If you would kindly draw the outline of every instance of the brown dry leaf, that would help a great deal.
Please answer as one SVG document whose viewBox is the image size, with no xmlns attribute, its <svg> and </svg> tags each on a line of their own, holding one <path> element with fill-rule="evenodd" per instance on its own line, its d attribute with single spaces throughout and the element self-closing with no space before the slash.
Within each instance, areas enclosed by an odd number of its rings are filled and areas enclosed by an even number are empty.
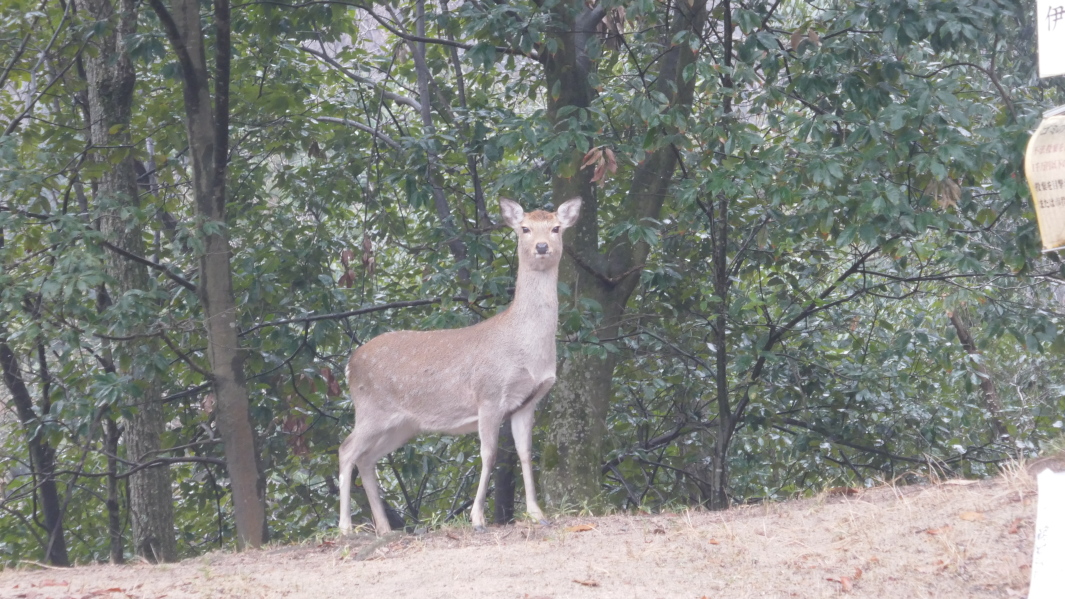
<svg viewBox="0 0 1065 599">
<path fill-rule="evenodd" d="M 594 530 L 595 526 L 588 524 L 581 524 L 568 527 L 565 530 L 568 532 L 582 532 Z"/>
<path fill-rule="evenodd" d="M 375 255 L 373 243 L 367 231 L 364 235 L 362 243 L 362 256 L 361 261 L 368 274 L 372 276 L 375 270 Z M 354 279 L 354 275 L 352 273 L 352 279 Z"/>
<path fill-rule="evenodd" d="M 584 586 L 593 587 L 598 587 L 599 583 L 594 580 L 587 580 L 573 579 L 573 582 L 577 583 Z"/>
<path fill-rule="evenodd" d="M 856 566 L 855 571 L 855 572 L 853 576 L 853 580 L 856 581 L 861 579 L 863 572 L 861 568 Z"/>
<path fill-rule="evenodd" d="M 597 163 L 591 182 L 597 182 L 602 180 L 605 174 L 606 170 L 606 165 L 604 161 L 601 161 Z"/>
<path fill-rule="evenodd" d="M 929 184 L 929 188 L 932 192 L 934 198 L 938 204 L 941 210 L 947 210 L 952 207 L 956 207 L 961 197 L 961 188 L 959 184 L 949 177 L 941 181 L 934 181 Z"/>
<path fill-rule="evenodd" d="M 842 576 L 838 579 L 829 577 L 824 578 L 828 581 L 839 583 L 841 586 L 841 591 L 845 593 L 849 593 L 852 588 L 852 582 L 850 578 L 846 576 Z"/>
<path fill-rule="evenodd" d="M 617 169 L 617 164 L 616 157 L 613 151 L 609 148 L 604 148 L 603 152 L 606 162 L 606 170 L 612 174 L 616 173 Z"/>
<path fill-rule="evenodd" d="M 581 167 L 582 168 L 589 166 L 598 162 L 602 159 L 602 149 L 597 147 L 590 149 L 585 155 Z"/>
<path fill-rule="evenodd" d="M 922 531 L 930 535 L 939 535 L 949 531 L 953 527 L 950 525 L 946 525 L 939 528 L 931 529 L 926 529 Z"/>
<path fill-rule="evenodd" d="M 819 35 L 817 32 L 811 29 L 809 32 L 808 37 L 809 41 L 818 46 L 820 46 L 821 43 Z"/>
<path fill-rule="evenodd" d="M 1008 534 L 1016 534 L 1019 532 L 1019 528 L 1023 520 L 1022 518 L 1016 518 L 1012 522 L 1008 531 Z"/>
<path fill-rule="evenodd" d="M 661 534 L 663 535 L 667 532 L 662 528 L 655 528 L 652 532 L 652 534 Z"/>
<path fill-rule="evenodd" d="M 708 543 L 714 545 L 719 545 L 720 543 L 721 542 L 716 539 L 712 538 L 708 540 Z"/>
<path fill-rule="evenodd" d="M 828 495 L 833 496 L 850 496 L 859 494 L 859 489 L 851 487 L 832 487 L 828 489 Z"/>
<path fill-rule="evenodd" d="M 961 486 L 967 486 L 975 484 L 979 482 L 978 480 L 956 479 L 951 479 L 941 483 L 942 485 Z"/>
<path fill-rule="evenodd" d="M 333 374 L 331 368 L 325 367 L 320 369 L 320 373 L 327 382 L 327 392 L 330 397 L 336 397 L 342 395 L 342 391 L 338 381 Z"/>
<path fill-rule="evenodd" d="M 213 412 L 215 404 L 215 397 L 213 393 L 206 394 L 201 402 L 201 409 L 204 413 L 209 414 Z"/>
<path fill-rule="evenodd" d="M 984 519 L 984 514 L 980 512 L 970 511 L 964 511 L 959 514 L 959 518 L 966 521 L 978 521 Z"/>
<path fill-rule="evenodd" d="M 803 36 L 802 31 L 796 30 L 791 34 L 790 41 L 790 46 L 793 51 L 796 50 L 801 42 Z"/>
<path fill-rule="evenodd" d="M 345 249 L 340 253 L 340 258 L 342 265 L 346 267 L 349 266 L 351 260 L 354 259 L 354 252 L 349 249 Z"/>
</svg>

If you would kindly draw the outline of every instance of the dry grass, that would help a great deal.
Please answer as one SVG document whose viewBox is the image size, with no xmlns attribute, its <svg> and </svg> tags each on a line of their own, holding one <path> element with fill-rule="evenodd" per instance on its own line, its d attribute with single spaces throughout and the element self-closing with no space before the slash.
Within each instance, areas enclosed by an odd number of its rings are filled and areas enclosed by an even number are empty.
<svg viewBox="0 0 1065 599">
<path fill-rule="evenodd" d="M 313 597 L 386 597 L 601 598 L 802 597 L 924 597 L 947 598 L 1024 597 L 1028 585 L 1037 492 L 1032 472 L 1048 465 L 1065 469 L 1065 457 L 1033 468 L 1015 465 L 993 481 L 945 481 L 915 486 L 887 485 L 870 490 L 834 489 L 810 499 L 736 508 L 726 512 L 689 511 L 673 514 L 559 518 L 549 529 L 522 523 L 477 534 L 466 528 L 446 528 L 423 536 L 397 535 L 379 541 L 365 534 L 330 541 L 237 554 L 215 553 L 171 565 L 91 566 L 65 570 L 11 570 L 0 573 L 0 596 L 26 599 L 80 597 Z"/>
</svg>

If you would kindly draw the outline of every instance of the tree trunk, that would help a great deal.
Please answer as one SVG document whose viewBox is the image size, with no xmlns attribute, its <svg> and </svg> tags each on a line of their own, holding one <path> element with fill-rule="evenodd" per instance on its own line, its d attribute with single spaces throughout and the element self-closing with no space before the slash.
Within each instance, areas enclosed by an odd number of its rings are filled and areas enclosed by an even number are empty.
<svg viewBox="0 0 1065 599">
<path fill-rule="evenodd" d="M 980 359 L 980 353 L 969 328 L 959 314 L 954 311 L 948 311 L 947 315 L 954 327 L 962 347 L 969 355 L 974 357 L 972 363 L 979 379 L 986 409 L 988 410 L 990 423 L 997 440 L 1009 439 L 1009 434 L 1001 419 L 1002 407 L 994 382 L 986 366 Z"/>
<path fill-rule="evenodd" d="M 515 515 L 515 499 L 517 463 L 517 454 L 509 419 L 502 423 L 498 441 L 496 463 L 494 471 L 494 516 L 493 521 L 497 524 L 504 525 L 514 521 Z"/>
<path fill-rule="evenodd" d="M 119 431 L 117 424 L 113 418 L 105 417 L 105 441 L 104 445 L 107 456 L 107 495 L 106 506 L 108 515 L 109 559 L 111 564 L 124 564 L 124 555 L 121 520 L 121 508 L 119 498 L 119 480 L 117 476 L 117 461 L 116 457 L 118 449 Z"/>
<path fill-rule="evenodd" d="M 575 353 L 563 360 L 548 405 L 548 438 L 544 445 L 542 464 L 544 496 L 549 503 L 564 500 L 580 504 L 598 497 L 605 448 L 606 420 L 611 398 L 613 372 L 617 362 L 616 354 Z M 596 300 L 603 309 L 602 326 L 596 331 L 598 338 L 615 338 L 627 303 L 635 289 L 651 248 L 644 242 L 634 244 L 623 238 L 599 248 L 598 199 L 592 189 L 590 170 L 578 168 L 583 156 L 575 149 L 552 173 L 553 194 L 556 204 L 576 196 L 583 197 L 582 214 L 566 253 L 573 257 L 562 262 L 559 280 L 573 290 L 574 296 Z M 586 50 L 604 10 L 603 4 L 588 8 L 584 2 L 562 2 L 554 8 L 552 36 L 558 41 L 556 53 L 544 53 L 545 78 L 549 95 L 548 114 L 555 122 L 561 109 L 568 106 L 587 108 L 596 92 L 590 87 L 588 75 L 593 67 Z M 683 68 L 696 59 L 691 49 L 670 42 L 681 29 L 700 34 L 707 18 L 705 4 L 678 4 L 670 27 L 664 33 L 663 47 L 670 48 L 655 63 L 654 89 L 687 112 L 691 109 L 694 79 L 683 80 Z M 634 169 L 631 187 L 621 206 L 621 218 L 635 222 L 659 217 L 677 165 L 677 148 L 668 146 L 649 152 L 643 162 Z M 575 169 L 573 176 L 562 176 Z"/>
<path fill-rule="evenodd" d="M 731 405 L 727 369 L 728 365 L 727 324 L 730 282 L 728 273 L 729 197 L 721 193 L 712 214 L 711 228 L 713 249 L 712 264 L 714 271 L 714 295 L 717 299 L 713 333 L 715 349 L 715 389 L 718 411 L 718 431 L 716 435 L 712 465 L 709 507 L 716 510 L 728 509 L 729 503 L 727 494 L 728 476 L 727 460 L 729 447 L 735 424 L 735 420 Z"/>
<path fill-rule="evenodd" d="M 63 532 L 62 513 L 55 477 L 55 451 L 44 438 L 43 422 L 34 409 L 32 397 L 21 376 L 17 358 L 6 341 L 6 331 L 0 329 L 0 367 L 2 367 L 4 382 L 10 394 L 20 420 L 26 433 L 31 463 L 41 509 L 44 515 L 44 527 L 48 535 L 44 549 L 46 561 L 57 566 L 70 566 Z M 49 413 L 49 398 L 43 397 L 40 412 L 42 417 Z"/>
<path fill-rule="evenodd" d="M 259 547 L 267 538 L 265 487 L 249 413 L 249 399 L 244 371 L 245 351 L 240 347 L 230 264 L 231 254 L 225 216 L 229 126 L 230 20 L 228 0 L 216 0 L 213 27 L 216 37 L 214 74 L 208 72 L 198 1 L 194 0 L 174 0 L 172 15 L 160 0 L 149 0 L 164 28 L 181 67 L 184 103 L 194 197 L 206 251 L 200 258 L 199 296 L 203 305 L 208 341 L 208 354 L 216 403 L 216 423 L 222 438 L 233 498 L 238 548 Z M 213 103 L 209 86 L 212 78 L 216 84 Z"/>
<path fill-rule="evenodd" d="M 91 142 L 96 149 L 91 156 L 95 162 L 110 166 L 101 176 L 96 187 L 96 203 L 101 212 L 99 227 L 104 239 L 112 245 L 137 256 L 144 256 L 143 232 L 134 220 L 121 216 L 123 209 L 140 207 L 129 129 L 136 73 L 125 45 L 136 30 L 137 11 L 133 0 L 121 0 L 116 7 L 108 0 L 80 0 L 81 9 L 94 20 L 109 25 L 91 39 L 93 50 L 85 59 Z M 128 404 L 136 409 L 127 423 L 126 440 L 127 457 L 134 461 L 156 457 L 161 447 L 164 417 L 156 374 L 151 367 L 143 366 L 143 359 L 158 352 L 158 343 L 146 336 L 146 327 L 139 324 L 122 332 L 140 339 L 119 343 L 113 350 L 116 370 L 120 376 L 141 383 L 142 395 L 128 398 Z M 170 473 L 166 467 L 145 468 L 130 476 L 129 486 L 133 541 L 136 554 L 152 562 L 175 561 L 177 557 L 175 540 Z M 147 268 L 113 252 L 107 255 L 107 271 L 115 281 L 110 295 L 116 298 L 131 292 L 150 288 Z"/>
</svg>

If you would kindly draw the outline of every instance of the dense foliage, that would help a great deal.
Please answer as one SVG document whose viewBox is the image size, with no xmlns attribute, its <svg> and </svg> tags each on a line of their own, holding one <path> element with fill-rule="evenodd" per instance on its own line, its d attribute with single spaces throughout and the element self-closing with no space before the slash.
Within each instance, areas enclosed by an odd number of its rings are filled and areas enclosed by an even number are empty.
<svg viewBox="0 0 1065 599">
<path fill-rule="evenodd" d="M 107 485 L 146 465 L 171 469 L 178 550 L 185 556 L 233 542 L 232 502 L 215 413 L 198 272 L 205 238 L 224 228 L 230 240 L 236 313 L 272 538 L 293 541 L 336 528 L 336 448 L 353 426 L 343 369 L 351 350 L 384 330 L 462 326 L 490 316 L 509 302 L 515 266 L 511 234 L 497 227 L 495 197 L 513 197 L 529 208 L 560 202 L 558 180 L 582 179 L 592 190 L 599 247 L 646 247 L 647 259 L 619 277 L 639 277 L 619 316 L 578 285 L 562 284 L 560 356 L 611 356 L 613 367 L 597 498 L 549 496 L 550 511 L 697 504 L 718 507 L 936 471 L 986 477 L 1004 460 L 1031 455 L 1061 430 L 1064 401 L 1058 256 L 1041 256 L 1022 166 L 1024 145 L 1041 112 L 1062 99 L 1060 83 L 1036 79 L 1032 1 L 768 0 L 544 2 L 241 3 L 232 7 L 227 218 L 223 223 L 197 217 L 182 101 L 182 73 L 157 14 L 144 8 L 126 42 L 137 74 L 128 146 L 102 149 L 90 143 L 83 57 L 108 23 L 94 22 L 72 2 L 9 0 L 0 5 L 0 127 L 0 338 L 33 401 L 31 413 L 16 410 L 11 376 L 0 394 L 0 563 L 41 558 L 48 543 L 38 500 L 44 478 L 55 479 L 72 560 L 108 559 Z M 388 500 L 411 525 L 461 518 L 477 480 L 476 438 L 424 436 L 378 465 Z M 587 23 L 588 105 L 556 106 L 567 91 L 544 74 L 559 47 L 559 14 Z M 118 252 L 100 231 L 108 217 L 139 230 L 145 256 L 123 256 L 149 269 L 149 285 L 119 294 L 106 262 Z M 131 455 L 121 434 L 152 384 L 160 384 L 165 426 L 158 455 Z M 658 217 L 641 216 L 628 202 L 644 166 L 666 152 L 677 160 Z M 109 168 L 130 155 L 139 164 L 139 206 L 93 192 Z M 680 73 L 692 96 L 666 94 L 657 88 L 658 61 L 674 47 L 693 57 Z M 55 473 L 35 470 L 30 439 L 54 454 Z M 669 30 L 678 14 L 706 8 L 694 29 Z M 120 533 L 129 534 L 129 502 L 119 493 Z M 542 406 L 545 424 L 559 408 L 557 394 Z M 202 5 L 208 38 L 218 15 Z M 116 425 L 116 453 L 108 451 L 108 422 Z"/>
</svg>

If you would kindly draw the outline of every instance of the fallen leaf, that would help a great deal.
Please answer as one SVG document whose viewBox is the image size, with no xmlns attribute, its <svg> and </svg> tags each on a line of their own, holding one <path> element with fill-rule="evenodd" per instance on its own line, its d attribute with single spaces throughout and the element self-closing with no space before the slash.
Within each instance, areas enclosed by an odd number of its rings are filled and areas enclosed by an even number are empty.
<svg viewBox="0 0 1065 599">
<path fill-rule="evenodd" d="M 943 482 L 942 485 L 965 486 L 979 483 L 980 482 L 976 480 L 958 479 L 952 479 Z"/>
<path fill-rule="evenodd" d="M 953 527 L 950 525 L 946 525 L 939 528 L 931 529 L 926 529 L 922 531 L 930 535 L 939 535 L 949 531 Z"/>
<path fill-rule="evenodd" d="M 65 581 L 59 581 L 52 579 L 47 579 L 42 581 L 39 586 L 42 587 L 65 586 L 69 586 L 69 582 Z"/>
<path fill-rule="evenodd" d="M 840 580 L 841 588 L 842 592 L 847 593 L 851 592 L 853 585 L 850 577 L 845 576 L 841 576 Z"/>
<path fill-rule="evenodd" d="M 664 529 L 660 528 L 655 528 L 652 532 L 652 534 L 660 534 L 664 535 L 666 531 Z"/>
<path fill-rule="evenodd" d="M 859 489 L 851 487 L 832 487 L 828 489 L 828 495 L 832 496 L 836 495 L 843 496 L 850 496 L 859 494 Z"/>
<path fill-rule="evenodd" d="M 855 571 L 853 578 L 856 581 L 861 579 L 863 572 L 861 568 L 856 566 Z"/>
<path fill-rule="evenodd" d="M 595 526 L 588 524 L 581 524 L 568 527 L 565 530 L 568 532 L 582 532 L 594 530 Z"/>
<path fill-rule="evenodd" d="M 718 545 L 721 543 L 716 539 L 712 538 L 708 540 L 708 542 L 709 544 Z"/>
<path fill-rule="evenodd" d="M 1007 534 L 1018 534 L 1020 525 L 1022 522 L 1023 518 L 1016 518 L 1011 524 Z"/>
<path fill-rule="evenodd" d="M 584 586 L 593 587 L 599 587 L 599 582 L 592 580 L 587 580 L 573 579 L 573 582 L 577 583 Z"/>
<path fill-rule="evenodd" d="M 964 511 L 959 514 L 959 518 L 963 520 L 970 521 L 978 521 L 984 519 L 984 514 L 980 512 L 970 511 Z"/>
</svg>

